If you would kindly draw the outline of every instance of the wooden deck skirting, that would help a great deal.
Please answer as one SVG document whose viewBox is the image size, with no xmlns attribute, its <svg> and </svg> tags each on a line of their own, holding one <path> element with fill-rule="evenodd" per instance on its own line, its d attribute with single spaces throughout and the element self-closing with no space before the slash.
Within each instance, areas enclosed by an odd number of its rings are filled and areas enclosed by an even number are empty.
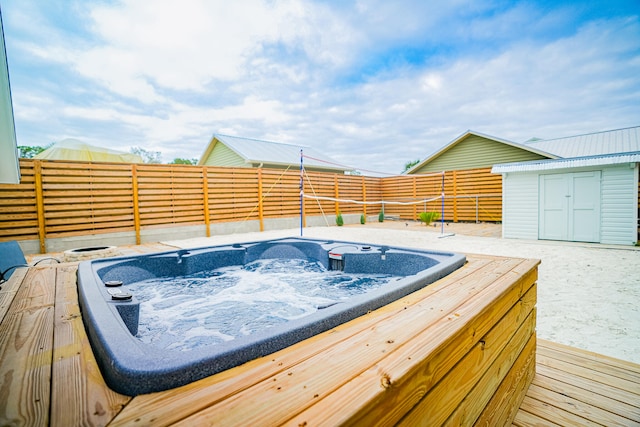
<svg viewBox="0 0 640 427">
<path fill-rule="evenodd" d="M 77 301 L 76 264 L 66 264 L 19 269 L 0 290 L 0 425 L 279 425 L 436 425 L 440 424 L 531 425 L 565 425 L 576 420 L 612 425 L 635 425 L 640 423 L 640 366 L 543 341 L 536 343 L 535 316 L 537 261 L 470 255 L 466 266 L 436 283 L 373 312 L 276 353 L 176 389 L 134 397 L 123 396 L 110 390 L 103 382 L 85 333 Z"/>
</svg>

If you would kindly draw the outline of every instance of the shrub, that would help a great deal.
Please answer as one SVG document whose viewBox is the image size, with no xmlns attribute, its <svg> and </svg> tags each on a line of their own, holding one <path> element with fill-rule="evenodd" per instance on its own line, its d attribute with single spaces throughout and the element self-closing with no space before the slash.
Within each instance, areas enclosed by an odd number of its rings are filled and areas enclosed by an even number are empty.
<svg viewBox="0 0 640 427">
<path fill-rule="evenodd" d="M 336 223 L 338 226 L 342 226 L 344 223 L 343 217 L 342 216 L 340 212 L 339 211 L 336 217 Z"/>
<path fill-rule="evenodd" d="M 366 224 L 366 219 L 364 214 L 362 214 L 360 218 L 360 222 L 362 225 Z"/>
<path fill-rule="evenodd" d="M 378 216 L 378 221 L 380 222 L 384 222 L 384 212 L 385 211 L 381 210 Z"/>
<path fill-rule="evenodd" d="M 419 215 L 419 220 L 423 222 L 428 226 L 430 223 L 439 219 L 439 214 L 440 213 L 431 211 L 432 212 L 421 212 Z"/>
</svg>

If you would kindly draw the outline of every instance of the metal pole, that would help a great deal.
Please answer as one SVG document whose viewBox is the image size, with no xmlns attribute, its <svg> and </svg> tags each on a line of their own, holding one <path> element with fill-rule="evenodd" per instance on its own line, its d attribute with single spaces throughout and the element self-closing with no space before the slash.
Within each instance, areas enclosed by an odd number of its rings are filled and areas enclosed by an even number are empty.
<svg viewBox="0 0 640 427">
<path fill-rule="evenodd" d="M 300 191 L 300 235 L 302 238 L 303 234 L 303 198 L 304 194 L 303 185 L 303 151 L 301 148 L 300 153 L 300 185 L 299 183 Z"/>
</svg>

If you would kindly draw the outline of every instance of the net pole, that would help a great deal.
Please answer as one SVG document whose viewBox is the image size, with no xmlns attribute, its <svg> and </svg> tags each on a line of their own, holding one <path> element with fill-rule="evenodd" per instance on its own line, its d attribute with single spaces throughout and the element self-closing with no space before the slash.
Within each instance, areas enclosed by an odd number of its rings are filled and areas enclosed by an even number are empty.
<svg viewBox="0 0 640 427">
<path fill-rule="evenodd" d="M 303 149 L 301 149 L 300 152 L 300 185 L 299 183 L 300 191 L 300 235 L 302 238 L 303 234 L 303 205 L 304 201 L 303 200 L 304 196 L 303 181 Z"/>
</svg>

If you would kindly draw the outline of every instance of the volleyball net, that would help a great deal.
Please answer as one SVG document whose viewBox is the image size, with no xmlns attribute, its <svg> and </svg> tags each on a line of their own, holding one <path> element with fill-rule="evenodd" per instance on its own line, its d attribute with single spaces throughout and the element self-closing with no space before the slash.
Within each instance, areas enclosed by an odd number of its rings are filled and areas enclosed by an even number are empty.
<svg viewBox="0 0 640 427">
<path fill-rule="evenodd" d="M 236 185 L 247 197 L 235 205 L 245 218 L 237 224 L 238 232 L 246 227 L 246 221 L 258 220 L 262 232 L 265 221 L 276 219 L 283 224 L 292 219 L 294 225 L 299 215 L 300 221 L 300 234 L 306 226 L 336 225 L 339 214 L 346 224 L 383 220 L 420 221 L 423 211 L 429 215 L 436 226 L 450 221 L 460 222 L 500 221 L 501 205 L 501 181 L 484 170 L 446 171 L 421 174 L 388 174 L 384 177 L 345 172 L 354 169 L 337 163 L 330 163 L 334 168 L 321 167 L 317 158 L 313 164 L 305 164 L 306 157 L 301 150 L 299 170 L 294 163 L 281 170 L 269 169 L 257 174 L 257 193 L 252 193 L 248 185 L 254 185 L 254 181 Z"/>
<path fill-rule="evenodd" d="M 420 175 L 420 180 L 430 179 L 431 183 L 429 195 L 425 195 L 425 188 L 421 188 L 421 196 L 409 195 L 406 188 L 401 185 L 393 199 L 380 199 L 368 200 L 363 193 L 361 199 L 318 194 L 304 164 L 304 158 L 310 158 L 317 162 L 324 162 L 320 159 L 312 158 L 304 155 L 301 149 L 300 166 L 300 232 L 302 236 L 304 226 L 305 204 L 315 204 L 326 225 L 330 226 L 325 207 L 329 208 L 336 216 L 344 212 L 361 212 L 365 218 L 373 213 L 369 208 L 376 208 L 383 219 L 396 219 L 405 218 L 418 219 L 418 212 L 437 211 L 437 217 L 444 226 L 445 194 L 445 171 Z M 389 177 L 398 176 L 406 181 L 407 175 L 387 174 Z M 325 162 L 338 167 L 347 168 L 347 166 L 331 162 Z M 389 210 L 398 215 L 389 214 Z M 327 202 L 334 205 L 327 207 Z"/>
</svg>

